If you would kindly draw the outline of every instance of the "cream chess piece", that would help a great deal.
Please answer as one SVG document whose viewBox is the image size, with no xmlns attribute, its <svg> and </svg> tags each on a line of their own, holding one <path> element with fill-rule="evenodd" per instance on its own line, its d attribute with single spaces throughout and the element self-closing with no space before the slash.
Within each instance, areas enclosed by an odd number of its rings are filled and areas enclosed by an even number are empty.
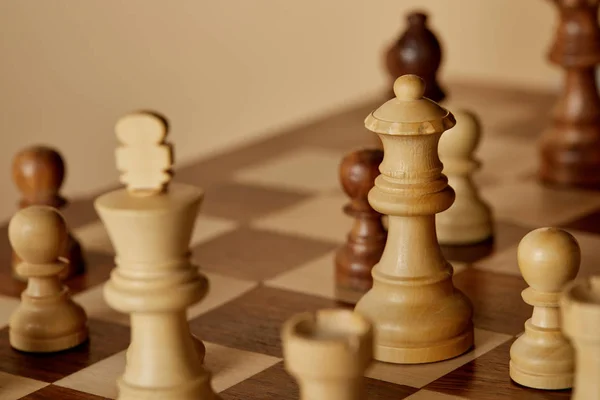
<svg viewBox="0 0 600 400">
<path fill-rule="evenodd" d="M 571 400 L 595 400 L 600 399 L 600 282 L 600 276 L 594 276 L 585 279 L 572 282 L 565 287 L 560 299 L 560 305 L 562 324 L 562 329 L 574 348 L 575 358 L 575 375 Z"/>
<path fill-rule="evenodd" d="M 122 172 L 121 180 L 127 187 L 107 193 L 96 199 L 95 206 L 115 249 L 117 265 L 104 287 L 104 295 L 108 304 L 117 311 L 130 314 L 132 333 L 124 373 L 118 380 L 119 400 L 136 400 L 142 398 L 168 400 L 217 399 L 211 385 L 211 374 L 203 368 L 204 347 L 191 336 L 186 315 L 187 308 L 204 298 L 208 289 L 208 281 L 190 261 L 190 239 L 204 194 L 203 190 L 190 185 L 171 183 L 173 158 L 171 146 L 165 142 L 167 124 L 164 118 L 151 113 L 140 112 L 125 116 L 116 125 L 116 134 L 122 145 L 116 152 L 117 167 Z"/>
<path fill-rule="evenodd" d="M 523 300 L 534 307 L 532 317 L 525 322 L 525 332 L 511 345 L 509 370 L 511 379 L 520 384 L 531 388 L 552 390 L 572 388 L 574 369 L 574 359 L 573 348 L 561 331 L 559 302 L 561 293 L 565 286 L 575 278 L 579 270 L 581 255 L 577 240 L 568 232 L 555 228 L 540 228 L 526 234 L 518 246 L 518 264 L 523 277 L 530 287 L 522 292 Z"/>
<path fill-rule="evenodd" d="M 454 201 L 454 193 L 443 173 L 437 150 L 439 140 L 443 132 L 456 124 L 452 113 L 423 96 L 424 81 L 416 75 L 405 75 L 398 78 L 394 85 L 395 98 L 387 102 L 366 118 L 365 126 L 380 136 L 384 149 L 384 159 L 380 166 L 381 174 L 376 178 L 374 187 L 369 194 L 369 202 L 375 210 L 388 216 L 388 237 L 382 257 L 372 270 L 373 286 L 357 303 L 355 310 L 369 319 L 375 325 L 375 360 L 396 363 L 426 363 L 452 358 L 467 352 L 474 344 L 473 310 L 470 300 L 452 284 L 453 268 L 443 255 L 436 237 L 435 214 L 448 209 Z"/>
<path fill-rule="evenodd" d="M 364 318 L 350 310 L 336 309 L 324 309 L 313 313 L 309 312 L 296 315 L 284 323 L 281 333 L 285 368 L 296 380 L 300 387 L 300 400 L 315 400 L 319 399 L 336 400 L 363 400 L 367 398 L 364 383 L 364 374 L 372 361 L 373 349 L 373 326 Z"/>
<path fill-rule="evenodd" d="M 69 290 L 61 281 L 60 274 L 66 267 L 66 261 L 59 258 L 67 245 L 68 233 L 67 224 L 62 216 L 56 209 L 49 206 L 30 206 L 17 212 L 10 221 L 8 231 L 9 239 L 14 251 L 21 261 L 16 268 L 17 272 L 27 279 L 27 288 L 22 294 L 20 304 L 10 317 L 9 326 L 9 339 L 12 347 L 25 352 L 57 352 L 78 346 L 88 339 L 87 317 L 84 309 L 71 299 Z"/>
<path fill-rule="evenodd" d="M 438 154 L 443 165 L 443 172 L 448 178 L 448 182 L 455 192 L 456 196 L 455 200 L 451 207 L 436 216 L 436 230 L 439 243 L 445 245 L 465 245 L 479 243 L 491 238 L 493 234 L 493 222 L 491 208 L 480 195 L 472 177 L 473 173 L 479 168 L 480 164 L 474 157 L 474 153 L 479 144 L 481 136 L 481 128 L 480 121 L 474 113 L 463 109 L 458 109 L 452 112 L 456 120 L 456 125 L 440 137 Z"/>
</svg>

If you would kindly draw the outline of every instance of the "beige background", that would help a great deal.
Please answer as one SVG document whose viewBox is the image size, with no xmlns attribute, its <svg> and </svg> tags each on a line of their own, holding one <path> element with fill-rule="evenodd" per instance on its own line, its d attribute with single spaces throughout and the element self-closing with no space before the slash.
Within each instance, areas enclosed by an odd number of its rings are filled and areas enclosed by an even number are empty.
<svg viewBox="0 0 600 400">
<path fill-rule="evenodd" d="M 60 149 L 68 162 L 69 174 L 64 193 L 74 197 L 114 182 L 118 178 L 113 166 L 114 121 L 122 114 L 136 108 L 153 108 L 166 114 L 173 124 L 172 139 L 175 144 L 179 163 L 268 135 L 285 126 L 303 122 L 379 93 L 387 79 L 381 67 L 381 49 L 404 28 L 404 12 L 418 6 L 431 13 L 430 21 L 445 46 L 444 80 L 471 80 L 540 88 L 557 87 L 559 72 L 546 62 L 545 53 L 553 35 L 556 14 L 548 0 L 429 0 L 425 1 L 393 0 L 313 0 L 145 1 L 3 0 L 0 4 L 2 71 L 0 75 L 1 129 L 0 183 L 4 194 L 0 199 L 0 218 L 9 218 L 17 198 L 10 176 L 11 157 L 22 147 L 34 143 L 48 143 Z"/>
</svg>

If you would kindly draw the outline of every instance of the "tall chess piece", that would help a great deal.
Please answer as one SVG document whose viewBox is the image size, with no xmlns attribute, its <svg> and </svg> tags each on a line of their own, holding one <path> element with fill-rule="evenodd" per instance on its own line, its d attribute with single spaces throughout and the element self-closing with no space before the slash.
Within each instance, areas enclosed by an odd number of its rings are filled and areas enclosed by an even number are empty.
<svg viewBox="0 0 600 400">
<path fill-rule="evenodd" d="M 600 276 L 594 276 L 585 279 L 572 282 L 565 287 L 560 299 L 560 305 L 562 325 L 562 330 L 569 339 L 575 351 L 575 375 L 571 400 L 587 400 L 600 398 L 600 349 L 600 297 Z"/>
<path fill-rule="evenodd" d="M 62 284 L 58 274 L 67 266 L 59 257 L 65 247 L 68 236 L 66 223 L 61 214 L 54 208 L 47 206 L 32 206 L 21 210 L 14 215 L 9 223 L 8 234 L 11 245 L 22 261 L 17 267 L 17 271 L 27 279 L 27 286 L 21 297 L 21 303 L 11 316 L 9 323 L 9 338 L 11 346 L 21 351 L 41 353 L 62 351 L 76 346 L 86 341 L 88 337 L 87 317 L 84 309 L 72 300 L 68 288 Z"/>
<path fill-rule="evenodd" d="M 365 121 L 366 127 L 380 136 L 384 147 L 384 158 L 374 187 L 369 194 L 369 202 L 374 209 L 388 216 L 388 236 L 385 249 L 380 261 L 372 270 L 373 286 L 356 305 L 355 310 L 375 324 L 375 360 L 396 363 L 426 363 L 452 358 L 466 352 L 473 346 L 474 332 L 472 320 L 473 309 L 469 299 L 452 285 L 453 268 L 443 255 L 436 236 L 435 215 L 449 208 L 455 199 L 454 191 L 447 183 L 437 151 L 438 143 L 443 132 L 455 125 L 454 115 L 423 96 L 425 91 L 425 82 L 416 75 L 404 75 L 397 79 L 394 85 L 395 98 L 387 102 L 368 116 Z"/>
<path fill-rule="evenodd" d="M 300 400 L 315 400 L 319 399 L 336 400 L 367 400 L 364 382 L 364 374 L 372 361 L 373 345 L 373 329 L 370 322 L 350 310 L 334 309 L 326 309 L 311 313 L 297 314 L 285 322 L 281 333 L 285 369 L 297 380 L 300 391 Z"/>
<path fill-rule="evenodd" d="M 480 166 L 480 162 L 474 158 L 474 153 L 480 141 L 481 135 L 481 123 L 475 114 L 466 110 L 455 110 L 453 114 L 456 120 L 456 125 L 445 133 L 440 139 L 438 153 L 443 166 L 443 172 L 448 178 L 449 185 L 454 189 L 456 197 L 453 205 L 447 210 L 442 212 L 436 216 L 436 227 L 438 240 L 441 245 L 467 245 L 480 243 L 485 241 L 493 236 L 493 227 L 492 210 L 486 201 L 481 197 L 472 177 L 474 173 Z"/>
<path fill-rule="evenodd" d="M 172 147 L 164 141 L 168 130 L 166 120 L 154 114 L 141 112 L 126 116 L 119 120 L 115 129 L 121 145 L 116 152 L 117 168 L 122 172 L 121 181 L 126 187 L 103 195 L 96 199 L 95 206 L 115 248 L 117 264 L 104 288 L 105 299 L 112 308 L 131 315 L 131 344 L 128 350 L 125 372 L 118 380 L 119 400 L 153 398 L 169 400 L 217 399 L 211 385 L 211 375 L 202 365 L 204 348 L 196 343 L 190 332 L 186 316 L 186 309 L 204 298 L 208 289 L 208 281 L 190 261 L 189 242 L 204 194 L 203 190 L 194 186 L 170 182 L 172 175 Z"/>
<path fill-rule="evenodd" d="M 553 117 L 550 125 L 542 135 L 540 146 L 541 163 L 540 168 L 540 177 L 542 181 L 552 185 L 600 189 L 600 98 L 598 94 L 596 78 L 596 68 L 600 61 L 600 30 L 598 22 L 598 14 L 599 2 L 587 0 L 555 0 L 551 2 L 557 6 L 560 17 L 556 38 L 549 54 L 550 61 L 565 70 L 564 88 L 553 112 Z"/>
<path fill-rule="evenodd" d="M 442 47 L 438 39 L 428 26 L 428 15 L 422 12 L 411 12 L 406 16 L 407 27 L 400 37 L 385 51 L 385 65 L 392 83 L 400 76 L 408 74 L 417 75 L 425 80 L 426 87 L 424 96 L 436 102 L 440 102 L 446 98 L 446 91 L 439 85 L 437 76 L 443 59 Z M 393 98 L 393 93 L 389 94 Z"/>
<path fill-rule="evenodd" d="M 344 212 L 355 221 L 344 245 L 337 250 L 335 260 L 335 269 L 337 298 L 353 304 L 372 287 L 371 269 L 380 260 L 385 244 L 387 233 L 382 222 L 382 215 L 371 207 L 368 201 L 368 193 L 373 187 L 375 178 L 379 175 L 379 166 L 383 159 L 383 151 L 379 149 L 362 149 L 347 154 L 342 160 L 339 171 L 341 184 L 345 192 L 352 199 L 344 208 Z"/>
<path fill-rule="evenodd" d="M 539 228 L 528 233 L 520 242 L 517 254 L 518 264 L 523 277 L 530 286 L 522 292 L 523 300 L 534 307 L 532 317 L 525 322 L 525 332 L 511 345 L 509 370 L 511 379 L 520 384 L 531 388 L 552 390 L 572 388 L 574 365 L 574 356 L 572 347 L 561 331 L 559 303 L 561 293 L 565 286 L 575 278 L 579 270 L 581 255 L 577 240 L 567 232 L 556 228 Z"/>
<path fill-rule="evenodd" d="M 35 205 L 45 205 L 60 209 L 66 206 L 68 201 L 59 193 L 65 178 L 65 163 L 60 153 L 56 149 L 46 146 L 36 145 L 25 148 L 14 157 L 12 167 L 12 174 L 13 180 L 22 197 L 19 203 L 19 209 Z M 69 233 L 66 246 L 61 256 L 68 262 L 60 274 L 60 279 L 66 279 L 85 272 L 85 261 L 81 246 L 77 240 Z M 20 261 L 19 257 L 13 251 L 13 275 L 18 279 L 24 279 L 16 273 L 16 268 Z"/>
</svg>

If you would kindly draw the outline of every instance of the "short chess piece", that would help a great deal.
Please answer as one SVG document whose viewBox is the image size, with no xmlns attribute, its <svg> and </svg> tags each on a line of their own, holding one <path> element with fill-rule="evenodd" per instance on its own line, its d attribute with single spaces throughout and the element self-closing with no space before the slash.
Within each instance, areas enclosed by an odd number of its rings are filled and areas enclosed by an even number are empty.
<svg viewBox="0 0 600 400">
<path fill-rule="evenodd" d="M 600 398 L 600 349 L 600 297 L 600 276 L 593 276 L 571 282 L 564 288 L 560 301 L 562 331 L 569 340 L 574 349 L 575 357 L 575 373 L 571 400 L 587 400 Z"/>
<path fill-rule="evenodd" d="M 373 346 L 373 328 L 369 321 L 348 309 L 325 309 L 295 315 L 284 323 L 281 333 L 284 363 L 285 368 L 299 385 L 301 400 L 367 400 L 365 387 L 364 374 L 372 362 Z"/>
<path fill-rule="evenodd" d="M 539 175 L 542 182 L 554 186 L 600 190 L 600 98 L 597 85 L 597 68 L 600 63 L 600 27 L 598 21 L 598 11 L 600 2 L 596 0 L 555 0 L 550 2 L 557 10 L 559 17 L 554 40 L 548 55 L 550 62 L 560 67 L 564 73 L 563 87 L 552 113 L 552 117 L 548 127 L 542 134 L 540 142 L 540 166 Z"/>
<path fill-rule="evenodd" d="M 436 102 L 442 102 L 446 97 L 446 92 L 440 85 L 438 81 L 438 74 L 443 58 L 443 53 L 441 43 L 428 25 L 428 14 L 421 12 L 411 12 L 406 16 L 407 27 L 400 37 L 385 51 L 385 65 L 392 83 L 401 75 L 414 74 L 425 80 L 425 97 Z M 393 93 L 389 93 L 392 98 Z"/>
<path fill-rule="evenodd" d="M 87 317 L 84 309 L 71 299 L 69 289 L 61 283 L 59 275 L 66 265 L 60 258 L 68 237 L 66 222 L 57 210 L 48 206 L 31 206 L 17 212 L 10 221 L 8 231 L 10 243 L 22 261 L 17 267 L 18 272 L 27 279 L 27 286 L 21 297 L 21 303 L 11 316 L 9 323 L 9 338 L 11 346 L 21 351 L 38 353 L 55 352 L 75 347 L 88 339 Z"/>
<path fill-rule="evenodd" d="M 380 167 L 381 174 L 376 178 L 374 187 L 369 194 L 369 204 L 377 211 L 388 216 L 388 238 L 380 262 L 372 268 L 373 286 L 356 304 L 355 310 L 374 324 L 376 333 L 374 358 L 378 361 L 407 364 L 426 363 L 453 358 L 467 352 L 474 345 L 473 307 L 467 296 L 453 285 L 453 267 L 444 257 L 436 236 L 435 215 L 450 208 L 456 195 L 442 172 L 443 167 L 437 152 L 439 139 L 445 131 L 456 124 L 452 113 L 424 96 L 425 82 L 417 75 L 405 75 L 398 78 L 393 86 L 397 98 L 391 99 L 367 116 L 364 126 L 379 135 L 384 145 L 384 158 Z"/>
<path fill-rule="evenodd" d="M 371 269 L 380 260 L 386 242 L 387 234 L 382 222 L 382 215 L 371 207 L 368 201 L 368 193 L 373 187 L 375 178 L 379 175 L 379 166 L 383 160 L 383 151 L 378 149 L 361 149 L 347 154 L 342 160 L 339 171 L 342 188 L 351 200 L 343 209 L 346 214 L 354 219 L 354 223 L 345 243 L 337 250 L 335 258 L 336 297 L 353 305 L 372 285 Z"/>
<path fill-rule="evenodd" d="M 209 400 L 218 399 L 211 385 L 211 374 L 203 367 L 204 345 L 191 334 L 186 309 L 202 300 L 208 292 L 209 281 L 191 261 L 190 241 L 205 190 L 195 186 L 170 181 L 173 175 L 173 148 L 166 140 L 168 125 L 165 118 L 152 112 L 136 112 L 125 116 L 116 123 L 115 132 L 120 144 L 116 151 L 116 164 L 125 187 L 103 194 L 96 199 L 94 205 L 110 237 L 116 253 L 116 267 L 111 274 L 111 278 L 104 286 L 104 298 L 111 308 L 130 315 L 132 331 L 131 344 L 127 351 L 125 371 L 118 381 L 118 400 L 131 400 L 146 398 L 189 400 L 196 399 Z"/>
<path fill-rule="evenodd" d="M 518 247 L 517 257 L 520 270 L 529 287 L 522 292 L 523 301 L 533 306 L 533 316 L 525 322 L 525 332 L 511 345 L 509 370 L 511 379 L 521 385 L 533 388 L 550 390 L 567 389 L 572 387 L 574 370 L 574 355 L 572 346 L 561 331 L 559 303 L 562 291 L 578 274 L 581 259 L 580 248 L 576 239 L 566 231 L 555 228 L 539 228 L 525 235 Z"/>
<path fill-rule="evenodd" d="M 491 208 L 485 200 L 480 196 L 479 191 L 473 180 L 473 175 L 480 166 L 480 162 L 473 156 L 479 144 L 481 136 L 481 125 L 477 116 L 470 111 L 458 109 L 453 111 L 456 121 L 456 125 L 445 133 L 440 139 L 438 149 L 439 156 L 444 166 L 443 172 L 448 178 L 448 182 L 455 192 L 455 201 L 449 209 L 436 215 L 436 229 L 439 243 L 443 245 L 471 245 L 483 242 L 493 237 L 494 227 Z"/>
<path fill-rule="evenodd" d="M 66 206 L 68 202 L 60 193 L 64 180 L 66 170 L 64 160 L 60 153 L 55 149 L 47 146 L 35 145 L 26 148 L 17 153 L 13 160 L 12 167 L 12 174 L 13 180 L 21 195 L 19 209 L 35 205 L 44 205 L 53 207 L 59 210 Z M 67 242 L 61 257 L 68 262 L 60 274 L 60 278 L 64 280 L 85 272 L 85 260 L 80 243 L 69 232 Z M 20 261 L 19 257 L 13 251 L 13 275 L 18 279 L 22 280 L 15 270 Z"/>
</svg>

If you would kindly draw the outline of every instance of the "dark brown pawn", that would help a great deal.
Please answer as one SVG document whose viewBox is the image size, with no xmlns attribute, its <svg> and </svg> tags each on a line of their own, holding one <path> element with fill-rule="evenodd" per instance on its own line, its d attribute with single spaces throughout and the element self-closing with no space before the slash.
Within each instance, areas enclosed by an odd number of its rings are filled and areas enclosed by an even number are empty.
<svg viewBox="0 0 600 400">
<path fill-rule="evenodd" d="M 554 42 L 549 54 L 550 61 L 564 69 L 564 81 L 563 90 L 557 102 L 549 128 L 543 134 L 541 144 L 541 161 L 540 176 L 542 181 L 551 185 L 577 187 L 593 189 L 600 189 L 600 102 L 596 82 L 596 67 L 600 62 L 600 29 L 597 18 L 599 5 L 598 1 L 578 0 L 555 0 L 550 2 L 556 6 L 559 14 L 559 21 Z"/>
<path fill-rule="evenodd" d="M 39 145 L 25 148 L 14 157 L 12 167 L 12 174 L 13 180 L 21 194 L 21 199 L 18 204 L 19 208 L 25 208 L 34 205 L 47 205 L 60 209 L 67 205 L 66 199 L 59 194 L 65 177 L 65 165 L 62 157 L 58 151 L 49 147 Z M 61 278 L 66 279 L 84 272 L 85 264 L 81 247 L 73 236 L 69 233 L 69 239 L 62 256 L 68 261 L 68 266 L 63 272 Z M 22 278 L 16 274 L 14 269 L 20 261 L 17 255 L 13 252 L 13 275 L 19 279 Z"/>
<path fill-rule="evenodd" d="M 368 193 L 373 188 L 375 179 L 379 174 L 378 168 L 383 159 L 383 151 L 378 149 L 363 149 L 351 153 L 345 156 L 340 165 L 340 178 L 342 187 L 351 200 L 344 208 L 344 212 L 355 219 L 354 225 L 348 235 L 346 243 L 336 252 L 335 263 L 336 288 L 339 299 L 354 304 L 372 285 L 371 269 L 380 259 L 385 246 L 387 234 L 382 222 L 382 215 L 373 209 L 368 202 Z"/>
<path fill-rule="evenodd" d="M 422 12 L 413 12 L 407 15 L 407 27 L 396 42 L 389 47 L 385 54 L 385 64 L 391 80 L 390 88 L 399 76 L 407 74 L 414 74 L 419 76 L 426 82 L 425 97 L 440 103 L 446 96 L 446 92 L 440 87 L 436 77 L 442 61 L 442 48 L 436 36 L 429 28 L 427 24 L 427 15 Z M 390 97 L 394 97 L 394 93 L 390 91 Z"/>
</svg>

